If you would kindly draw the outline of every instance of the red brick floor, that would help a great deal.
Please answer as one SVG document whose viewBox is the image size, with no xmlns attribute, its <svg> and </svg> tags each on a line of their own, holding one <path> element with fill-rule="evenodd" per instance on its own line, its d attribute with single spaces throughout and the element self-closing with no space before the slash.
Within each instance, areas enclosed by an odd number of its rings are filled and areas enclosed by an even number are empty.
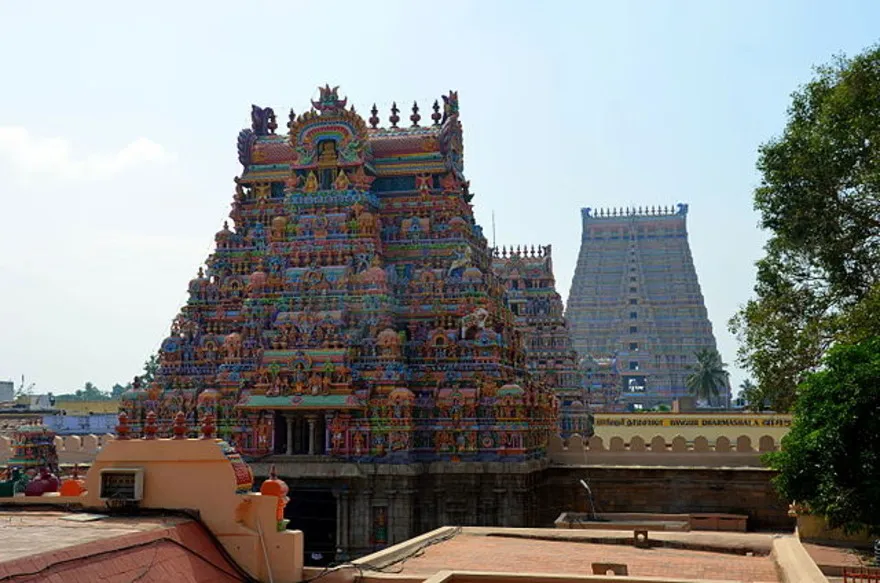
<svg viewBox="0 0 880 583">
<path fill-rule="evenodd" d="M 770 557 L 749 556 L 665 548 L 640 549 L 630 546 L 567 542 L 516 538 L 477 536 L 461 534 L 451 540 L 426 548 L 423 554 L 403 563 L 403 574 L 430 574 L 443 569 L 527 573 L 592 574 L 591 566 L 592 562 L 621 563 L 628 565 L 629 575 L 640 576 L 673 577 L 685 579 L 715 579 L 740 581 L 750 583 L 779 582 L 775 565 Z"/>
</svg>

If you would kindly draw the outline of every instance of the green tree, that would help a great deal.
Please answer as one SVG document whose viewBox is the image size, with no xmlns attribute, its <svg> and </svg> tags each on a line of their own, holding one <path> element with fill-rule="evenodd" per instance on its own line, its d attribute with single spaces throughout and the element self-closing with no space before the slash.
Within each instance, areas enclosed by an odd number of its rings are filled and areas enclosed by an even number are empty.
<svg viewBox="0 0 880 583">
<path fill-rule="evenodd" d="M 754 411 L 760 411 L 766 408 L 767 403 L 758 386 L 750 379 L 744 379 L 739 386 L 740 391 L 739 398 L 740 399 L 747 404 L 748 408 Z"/>
<path fill-rule="evenodd" d="M 145 362 L 143 367 L 144 373 L 141 377 L 143 384 L 147 385 L 153 381 L 160 367 L 158 354 L 154 353 Z"/>
<path fill-rule="evenodd" d="M 130 387 L 130 385 L 124 386 L 117 383 L 112 386 L 110 396 L 114 399 L 119 399 L 124 392 Z"/>
<path fill-rule="evenodd" d="M 783 133 L 760 147 L 758 165 L 762 178 L 753 200 L 761 216 L 761 226 L 771 234 L 757 269 L 756 298 L 745 304 L 730 322 L 730 328 L 740 338 L 739 362 L 754 373 L 759 384 L 752 402 L 766 402 L 775 410 L 788 410 L 794 401 L 798 384 L 814 371 L 830 346 L 839 341 L 856 342 L 880 333 L 880 282 L 876 266 L 880 260 L 880 99 L 880 45 L 852 58 L 839 57 L 828 65 L 817 68 L 814 79 L 794 93 Z"/>
<path fill-rule="evenodd" d="M 86 382 L 83 388 L 78 390 L 73 394 L 65 394 L 56 396 L 56 401 L 64 402 L 65 401 L 86 401 L 107 400 L 111 397 L 106 393 L 97 388 L 92 382 Z"/>
<path fill-rule="evenodd" d="M 696 352 L 697 363 L 692 372 L 687 378 L 685 382 L 686 387 L 698 398 L 709 402 L 720 395 L 720 390 L 728 386 L 729 380 L 729 375 L 718 351 L 713 349 L 703 348 Z"/>
<path fill-rule="evenodd" d="M 880 534 L 880 389 L 880 337 L 856 344 L 842 344 L 831 348 L 823 361 L 823 370 L 809 374 L 799 388 L 791 431 L 782 439 L 782 450 L 767 455 L 766 460 L 771 467 L 779 471 L 775 484 L 784 498 L 806 505 L 813 513 L 825 516 L 832 527 L 842 526 L 850 531 L 863 525 Z"/>
</svg>

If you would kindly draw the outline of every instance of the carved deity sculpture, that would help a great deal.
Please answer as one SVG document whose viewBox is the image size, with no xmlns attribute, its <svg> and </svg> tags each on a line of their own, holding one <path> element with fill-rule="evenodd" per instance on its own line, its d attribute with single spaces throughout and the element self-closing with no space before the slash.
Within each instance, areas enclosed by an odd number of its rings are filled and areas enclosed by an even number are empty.
<svg viewBox="0 0 880 583">
<path fill-rule="evenodd" d="M 463 269 L 472 265 L 472 251 L 470 246 L 466 242 L 458 253 L 456 251 L 456 256 L 453 261 L 448 270 L 446 275 L 450 276 L 462 271 Z"/>
</svg>

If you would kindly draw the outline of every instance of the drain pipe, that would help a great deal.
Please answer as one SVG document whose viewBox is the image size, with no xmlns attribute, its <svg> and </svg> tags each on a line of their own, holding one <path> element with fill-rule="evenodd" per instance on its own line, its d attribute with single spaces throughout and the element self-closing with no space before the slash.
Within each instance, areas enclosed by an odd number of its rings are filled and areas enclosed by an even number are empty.
<svg viewBox="0 0 880 583">
<path fill-rule="evenodd" d="M 589 486 L 585 480 L 581 479 L 580 483 L 585 489 L 587 493 L 589 504 L 590 502 L 591 514 L 591 520 L 597 521 L 598 519 L 595 509 L 592 492 Z"/>
</svg>

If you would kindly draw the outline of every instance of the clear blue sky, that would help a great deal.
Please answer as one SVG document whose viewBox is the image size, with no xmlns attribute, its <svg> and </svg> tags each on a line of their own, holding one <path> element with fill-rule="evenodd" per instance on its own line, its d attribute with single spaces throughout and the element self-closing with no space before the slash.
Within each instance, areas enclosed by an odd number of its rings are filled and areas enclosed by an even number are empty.
<svg viewBox="0 0 880 583">
<path fill-rule="evenodd" d="M 249 123 L 250 103 L 273 106 L 285 121 L 287 109 L 306 110 L 318 84 L 337 84 L 362 113 L 377 101 L 385 119 L 392 99 L 405 110 L 416 99 L 425 115 L 436 96 L 457 88 L 465 134 L 465 170 L 471 182 L 477 218 L 490 236 L 494 209 L 498 244 L 552 244 L 559 292 L 567 298 L 580 238 L 579 207 L 690 203 L 690 244 L 722 356 L 733 364 L 736 346 L 725 322 L 750 295 L 763 240 L 751 202 L 757 145 L 782 130 L 790 93 L 811 76 L 811 67 L 840 52 L 855 53 L 879 40 L 880 3 L 789 1 L 489 2 L 335 2 L 0 2 L 2 71 L 0 115 L 0 379 L 26 377 L 40 391 L 70 392 L 91 380 L 104 390 L 129 380 L 158 346 L 185 297 L 186 284 L 211 250 L 214 235 L 228 212 L 238 166 L 235 145 L 237 131 Z M 734 367 L 733 383 L 738 385 L 744 374 Z"/>
</svg>

